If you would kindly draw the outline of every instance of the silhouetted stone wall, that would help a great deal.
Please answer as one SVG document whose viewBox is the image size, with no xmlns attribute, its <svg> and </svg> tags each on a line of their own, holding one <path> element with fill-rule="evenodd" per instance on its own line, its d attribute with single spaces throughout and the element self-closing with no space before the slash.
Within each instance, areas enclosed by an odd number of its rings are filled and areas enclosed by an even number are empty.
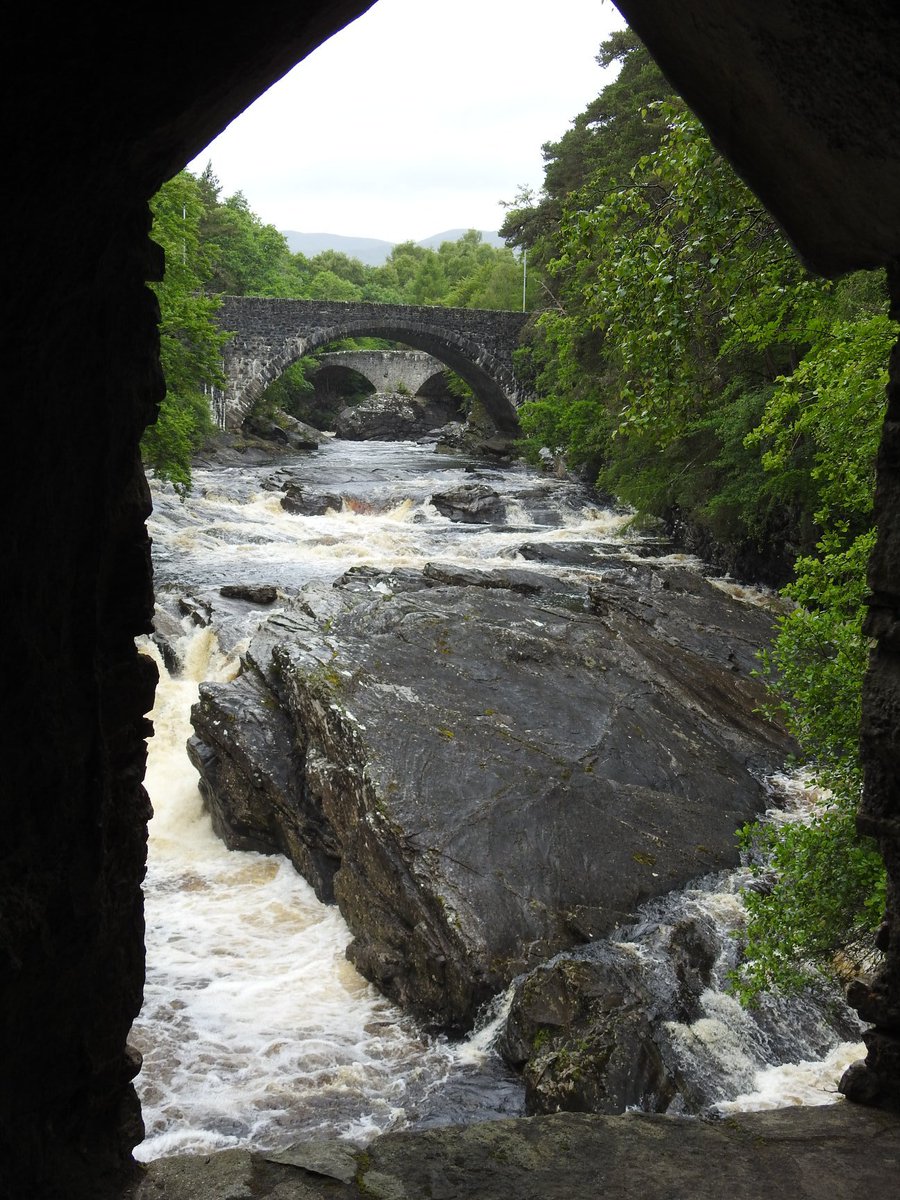
<svg viewBox="0 0 900 1200">
<path fill-rule="evenodd" d="M 4 167 L 17 182 L 3 190 L 4 267 L 13 286 L 2 299 L 5 375 L 2 673 L 4 701 L 0 735 L 0 1193 L 3 1200 L 105 1200 L 135 1170 L 130 1151 L 143 1134 L 132 1079 L 140 1063 L 125 1044 L 141 1002 L 144 974 L 142 882 L 149 806 L 142 784 L 156 671 L 135 649 L 135 636 L 149 629 L 153 606 L 147 518 L 151 502 L 139 458 L 139 439 L 164 394 L 158 358 L 158 305 L 145 281 L 161 277 L 163 255 L 151 242 L 149 200 L 166 177 L 175 173 L 267 85 L 366 4 L 272 1 L 245 27 L 204 3 L 178 8 L 176 37 L 165 5 L 127 27 L 101 6 L 13 8 L 6 16 Z"/>
<path fill-rule="evenodd" d="M 5 1199 L 98 1200 L 113 1193 L 130 1169 L 130 1148 L 139 1135 L 126 1035 L 140 1001 L 143 973 L 141 895 L 147 803 L 141 784 L 153 675 L 133 648 L 151 613 L 151 577 L 144 521 L 149 502 L 138 459 L 139 436 L 161 398 L 154 300 L 144 285 L 162 266 L 148 239 L 150 197 L 255 97 L 367 4 L 358 0 L 273 0 L 223 21 L 220 5 L 158 6 L 135 26 L 117 21 L 99 6 L 13 6 L 5 18 L 4 109 L 4 267 L 11 284 L 3 294 L 5 476 L 2 783 L 0 795 L 0 1190 Z M 618 0 L 675 83 L 709 123 L 717 141 L 775 212 L 808 262 L 827 273 L 900 258 L 900 15 L 893 0 L 871 0 L 864 9 L 816 0 L 758 0 L 752 5 L 723 5 L 715 0 Z M 867 825 L 880 837 L 892 877 L 891 912 L 896 912 L 900 818 L 897 806 L 898 652 L 895 631 L 900 591 L 896 365 L 879 487 L 880 548 L 873 565 L 878 639 L 866 699 Z M 895 921 L 884 933 L 889 958 L 883 981 L 860 1006 L 879 1023 L 873 1038 L 875 1099 L 897 1093 L 898 928 Z M 402 329 L 392 336 L 425 350 Z"/>
</svg>

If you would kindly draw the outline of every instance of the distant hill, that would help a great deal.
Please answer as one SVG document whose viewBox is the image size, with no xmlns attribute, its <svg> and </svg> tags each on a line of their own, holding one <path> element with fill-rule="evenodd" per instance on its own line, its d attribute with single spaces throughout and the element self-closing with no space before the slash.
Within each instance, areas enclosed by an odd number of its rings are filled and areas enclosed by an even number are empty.
<svg viewBox="0 0 900 1200">
<path fill-rule="evenodd" d="M 294 231 L 282 231 L 292 253 L 301 253 L 310 258 L 321 252 L 330 249 L 342 252 L 371 266 L 378 266 L 384 263 L 395 243 L 383 240 L 324 233 L 306 233 Z"/>
<path fill-rule="evenodd" d="M 306 233 L 288 230 L 283 232 L 292 253 L 302 253 L 309 258 L 329 248 L 341 252 L 370 266 L 378 266 L 384 263 L 396 243 L 378 239 L 323 233 Z M 422 247 L 436 249 L 445 241 L 456 241 L 466 233 L 466 229 L 454 229 L 433 235 L 417 243 Z M 501 248 L 506 242 L 495 232 L 481 231 L 483 242 Z"/>
<path fill-rule="evenodd" d="M 468 231 L 465 229 L 455 229 L 433 235 L 417 243 L 424 248 L 438 249 L 441 243 L 446 241 L 453 242 L 458 240 Z M 506 243 L 496 232 L 480 231 L 484 243 L 498 247 L 503 247 Z"/>
</svg>

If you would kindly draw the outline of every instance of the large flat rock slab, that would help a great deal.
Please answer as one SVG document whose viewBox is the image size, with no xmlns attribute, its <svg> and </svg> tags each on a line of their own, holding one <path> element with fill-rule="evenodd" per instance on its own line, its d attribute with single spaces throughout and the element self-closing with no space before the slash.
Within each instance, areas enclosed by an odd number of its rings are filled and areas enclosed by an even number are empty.
<svg viewBox="0 0 900 1200">
<path fill-rule="evenodd" d="M 300 1147 L 291 1166 L 285 1157 L 235 1152 L 153 1162 L 127 1200 L 379 1200 L 720 1200 L 885 1200 L 896 1195 L 900 1168 L 900 1119 L 897 1115 L 841 1104 L 824 1107 L 741 1114 L 716 1122 L 640 1114 L 617 1116 L 563 1114 L 417 1132 L 386 1134 L 355 1155 L 356 1174 L 348 1181 L 345 1146 L 339 1147 L 333 1163 L 318 1149 L 305 1161 Z"/>
<path fill-rule="evenodd" d="M 563 949 L 600 937 L 634 914 L 642 902 L 737 862 L 736 829 L 760 813 L 768 800 L 762 777 L 782 765 L 790 747 L 784 734 L 757 714 L 763 690 L 752 674 L 754 651 L 769 637 L 771 615 L 728 597 L 692 571 L 624 565 L 601 584 L 578 586 L 538 569 L 483 572 L 435 563 L 421 572 L 355 574 L 334 588 L 313 587 L 261 628 L 246 657 L 245 674 L 234 684 L 202 686 L 191 752 L 217 829 L 231 845 L 285 849 L 326 900 L 335 897 L 354 935 L 351 956 L 363 974 L 404 1007 L 450 1028 L 468 1029 L 480 1005 L 521 972 Z"/>
</svg>

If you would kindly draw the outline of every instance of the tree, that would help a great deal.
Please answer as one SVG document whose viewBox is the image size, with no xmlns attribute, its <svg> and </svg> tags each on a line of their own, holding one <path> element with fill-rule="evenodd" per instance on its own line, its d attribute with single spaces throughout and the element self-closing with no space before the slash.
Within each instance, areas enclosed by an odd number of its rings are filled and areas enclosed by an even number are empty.
<svg viewBox="0 0 900 1200">
<path fill-rule="evenodd" d="M 420 261 L 415 274 L 406 290 L 407 302 L 416 305 L 437 305 L 443 301 L 448 291 L 448 282 L 440 257 L 434 253 L 426 251 L 425 255 Z"/>
<path fill-rule="evenodd" d="M 598 203 L 606 194 L 627 179 L 637 160 L 656 149 L 666 126 L 655 102 L 681 103 L 643 45 L 631 30 L 615 31 L 601 46 L 596 60 L 604 70 L 616 62 L 621 65 L 617 76 L 572 122 L 572 127 L 556 142 L 547 142 L 542 148 L 544 163 L 544 181 L 540 197 L 523 187 L 508 207 L 500 233 L 510 244 L 527 248 L 534 267 L 543 267 L 557 255 L 556 232 L 561 213 L 569 197 L 590 185 L 590 204 Z"/>
<path fill-rule="evenodd" d="M 874 846 L 858 836 L 853 822 L 862 785 L 857 750 L 861 684 L 869 647 L 862 632 L 866 562 L 871 544 L 873 468 L 884 404 L 885 365 L 898 328 L 885 314 L 885 290 L 873 276 L 853 276 L 835 283 L 809 277 L 771 217 L 713 148 L 700 124 L 680 104 L 652 103 L 627 116 L 615 108 L 631 84 L 624 64 L 640 65 L 640 51 L 629 41 L 615 104 L 607 89 L 591 110 L 601 123 L 580 119 L 548 158 L 547 181 L 537 212 L 513 209 L 503 232 L 534 248 L 544 270 L 544 307 L 522 360 L 540 397 L 520 412 L 528 449 L 561 448 L 573 464 L 584 464 L 600 487 L 644 512 L 696 527 L 731 545 L 781 546 L 795 574 L 785 593 L 792 603 L 760 668 L 769 685 L 771 711 L 799 739 L 803 761 L 828 800 L 805 821 L 749 826 L 742 843 L 765 854 L 757 866 L 767 885 L 749 893 L 746 956 L 735 985 L 746 1000 L 768 987 L 797 988 L 815 965 L 829 968 L 835 952 L 868 943 L 884 908 L 884 872 Z"/>
<path fill-rule="evenodd" d="M 535 458 L 542 445 L 565 451 L 571 464 L 593 481 L 607 457 L 613 423 L 608 404 L 608 366 L 598 330 L 585 318 L 583 289 L 595 262 L 592 248 L 567 254 L 569 233 L 562 225 L 563 210 L 573 207 L 573 195 L 578 194 L 577 208 L 589 212 L 601 206 L 615 189 L 627 186 L 639 159 L 658 148 L 666 123 L 654 101 L 681 104 L 641 42 L 629 29 L 613 35 L 602 44 L 596 60 L 603 69 L 619 62 L 619 75 L 573 121 L 572 128 L 557 141 L 544 144 L 544 183 L 539 196 L 523 187 L 509 204 L 500 232 L 509 244 L 527 249 L 530 286 L 527 307 L 543 310 L 540 320 L 531 328 L 529 342 L 517 365 L 540 399 L 520 412 L 524 451 Z M 582 271 L 578 271 L 579 253 L 586 255 Z"/>
<path fill-rule="evenodd" d="M 886 900 L 884 865 L 872 840 L 859 836 L 854 823 L 863 785 L 858 747 L 862 683 L 870 646 L 862 630 L 867 597 L 866 570 L 875 537 L 871 524 L 874 464 L 884 406 L 888 355 L 898 328 L 878 307 L 871 278 L 843 281 L 833 306 L 838 316 L 790 377 L 780 380 L 763 420 L 747 441 L 764 448 L 766 465 L 778 470 L 799 440 L 808 443 L 821 506 L 815 516 L 824 531 L 813 555 L 798 559 L 795 580 L 785 591 L 797 606 L 780 620 L 773 647 L 763 658 L 772 697 L 771 710 L 798 739 L 815 783 L 825 791 L 825 800 L 801 822 L 785 825 L 751 825 L 742 832 L 743 845 L 756 853 L 756 874 L 773 873 L 769 887 L 746 893 L 748 914 L 745 961 L 734 979 L 739 995 L 751 1002 L 765 989 L 793 990 L 805 985 L 814 967 L 834 972 L 838 954 L 858 962 L 871 952 L 872 936 L 881 920 Z M 857 320 L 846 320 L 848 292 Z"/>
<path fill-rule="evenodd" d="M 369 273 L 367 268 L 359 259 L 353 258 L 342 252 L 332 249 L 328 249 L 314 256 L 309 262 L 310 269 L 314 273 L 326 271 L 341 279 L 349 282 L 361 290 L 365 288 Z"/>
<path fill-rule="evenodd" d="M 221 348 L 226 339 L 213 320 L 218 302 L 202 293 L 211 265 L 200 232 L 204 212 L 203 185 L 185 171 L 164 185 L 153 201 L 153 237 L 164 250 L 166 263 L 165 278 L 154 286 L 160 305 L 160 355 L 167 388 L 156 422 L 147 429 L 141 444 L 144 460 L 159 478 L 170 481 L 182 496 L 189 490 L 191 481 L 190 458 L 212 430 L 208 389 L 223 385 L 220 362 Z"/>
<path fill-rule="evenodd" d="M 688 521 L 716 538 L 760 546 L 789 526 L 804 538 L 804 551 L 815 545 L 809 516 L 817 505 L 800 460 L 786 461 L 780 474 L 769 473 L 744 439 L 761 417 L 777 377 L 794 367 L 822 319 L 830 285 L 810 279 L 768 214 L 715 151 L 696 120 L 679 109 L 666 108 L 667 130 L 656 151 L 637 160 L 628 179 L 593 204 L 593 184 L 569 198 L 557 233 L 558 257 L 547 264 L 552 279 L 562 281 L 559 301 L 539 317 L 534 351 L 538 385 L 546 394 L 537 425 L 526 405 L 524 422 L 533 450 L 553 408 L 578 410 L 578 421 L 563 413 L 553 423 L 557 433 L 567 430 L 565 449 L 574 460 L 589 463 L 602 489 L 667 520 Z"/>
<path fill-rule="evenodd" d="M 329 269 L 319 270 L 313 275 L 306 288 L 306 298 L 321 300 L 358 301 L 363 298 L 363 293 L 360 287 L 348 280 L 339 276 Z"/>
<path fill-rule="evenodd" d="M 205 287 L 211 292 L 233 295 L 250 295 L 293 296 L 298 289 L 298 260 L 291 254 L 284 236 L 272 226 L 264 224 L 251 210 L 244 194 L 238 191 L 223 202 L 219 201 L 217 192 L 213 203 L 205 208 L 202 234 L 209 258 L 210 274 Z M 216 185 L 215 178 L 211 174 L 205 178 L 204 189 L 208 196 Z"/>
<path fill-rule="evenodd" d="M 391 269 L 391 276 L 403 293 L 418 271 L 422 261 L 432 252 L 412 242 L 408 241 L 394 245 L 388 258 L 387 266 Z"/>
</svg>

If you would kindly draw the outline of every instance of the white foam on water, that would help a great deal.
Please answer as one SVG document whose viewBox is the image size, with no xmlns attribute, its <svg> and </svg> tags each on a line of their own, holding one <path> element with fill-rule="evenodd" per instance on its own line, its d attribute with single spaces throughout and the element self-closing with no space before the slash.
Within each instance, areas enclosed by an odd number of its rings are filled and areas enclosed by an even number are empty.
<svg viewBox="0 0 900 1200">
<path fill-rule="evenodd" d="M 187 674 L 174 679 L 161 667 L 146 781 L 156 813 L 150 824 L 149 868 L 145 885 L 148 971 L 144 1005 L 131 1039 L 145 1057 L 145 1069 L 137 1080 L 148 1134 L 135 1156 L 145 1161 L 165 1154 L 208 1151 L 234 1145 L 281 1146 L 314 1129 L 363 1139 L 406 1119 L 406 1101 L 447 1076 L 454 1055 L 445 1041 L 424 1036 L 353 969 L 344 956 L 350 935 L 337 909 L 320 903 L 308 885 L 283 857 L 230 852 L 213 833 L 183 748 L 200 677 L 230 678 L 236 664 L 220 657 L 209 629 L 188 633 L 180 645 Z M 149 642 L 141 648 L 159 658 Z"/>
<path fill-rule="evenodd" d="M 434 455 L 426 446 L 341 443 L 329 447 L 309 460 L 309 490 L 342 495 L 342 506 L 319 515 L 292 514 L 281 507 L 282 493 L 263 486 L 264 475 L 198 472 L 194 492 L 184 504 L 164 490 L 148 523 L 157 554 L 169 561 L 202 562 L 206 580 L 232 576 L 237 569 L 258 579 L 267 573 L 296 585 L 307 579 L 336 577 L 352 566 L 376 566 L 386 570 L 421 567 L 436 559 L 487 568 L 508 567 L 523 539 L 537 543 L 602 541 L 625 531 L 630 515 L 572 502 L 573 485 L 536 478 L 538 507 L 554 511 L 551 525 L 532 524 L 527 501 L 514 496 L 507 497 L 508 521 L 490 525 L 456 523 L 431 504 L 431 495 L 449 484 L 469 481 L 460 467 L 422 472 Z M 500 497 L 529 481 L 519 472 L 487 472 Z M 629 544 L 641 539 L 626 537 L 621 547 L 627 557 Z M 544 564 L 545 572 L 558 569 Z"/>
<path fill-rule="evenodd" d="M 481 1066 L 486 1059 L 494 1054 L 496 1041 L 504 1028 L 512 1006 L 515 995 L 515 987 L 511 984 L 504 992 L 499 994 L 483 1011 L 471 1035 L 456 1045 L 453 1050 L 455 1062 L 465 1066 Z"/>
<path fill-rule="evenodd" d="M 844 1042 L 839 1044 L 821 1060 L 790 1063 L 769 1067 L 755 1073 L 752 1090 L 729 1101 L 721 1101 L 714 1106 L 714 1111 L 724 1114 L 741 1111 L 753 1111 L 794 1106 L 820 1106 L 841 1102 L 843 1098 L 837 1089 L 841 1077 L 850 1064 L 866 1056 L 865 1043 Z"/>
<path fill-rule="evenodd" d="M 709 582 L 719 590 L 739 601 L 777 613 L 787 612 L 791 606 L 790 602 L 772 589 L 762 586 L 754 586 L 738 583 L 728 577 L 707 576 Z"/>
</svg>

